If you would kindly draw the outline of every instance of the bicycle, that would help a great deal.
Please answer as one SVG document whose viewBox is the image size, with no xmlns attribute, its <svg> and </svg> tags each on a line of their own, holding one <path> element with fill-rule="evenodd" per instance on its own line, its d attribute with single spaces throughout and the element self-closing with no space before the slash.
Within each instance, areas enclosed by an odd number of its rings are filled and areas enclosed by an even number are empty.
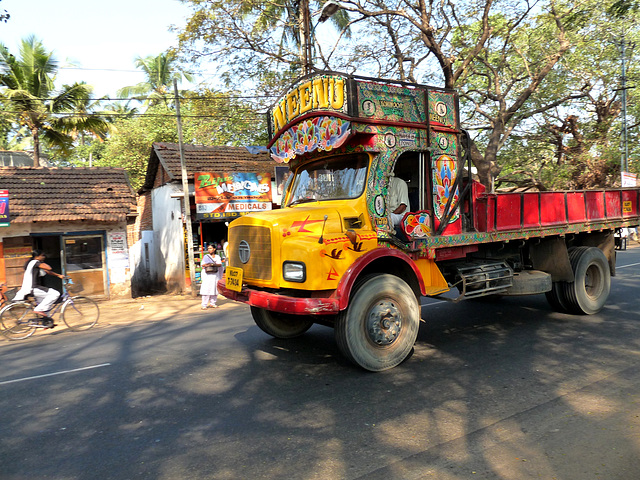
<svg viewBox="0 0 640 480">
<path fill-rule="evenodd" d="M 5 293 L 6 289 L 7 291 L 6 284 L 2 283 L 1 285 L 0 283 L 0 310 L 6 305 L 10 302 L 6 295 Z M 4 330 L 4 327 L 0 321 L 0 332 Z"/>
<path fill-rule="evenodd" d="M 10 300 L 6 293 L 10 292 L 5 283 L 1 283 L 3 284 L 0 284 L 0 309 L 10 302 Z"/>
<path fill-rule="evenodd" d="M 66 277 L 62 280 L 64 285 L 63 293 L 58 300 L 50 314 L 51 319 L 61 307 L 61 318 L 68 328 L 73 331 L 84 331 L 90 329 L 99 321 L 99 307 L 95 301 L 85 296 L 69 296 L 69 290 L 74 285 L 70 278 Z M 42 323 L 42 319 L 37 318 L 33 310 L 36 305 L 35 299 L 31 296 L 24 300 L 13 301 L 0 310 L 0 332 L 10 340 L 18 340 L 25 339 L 31 336 L 40 328 L 53 328 Z"/>
</svg>

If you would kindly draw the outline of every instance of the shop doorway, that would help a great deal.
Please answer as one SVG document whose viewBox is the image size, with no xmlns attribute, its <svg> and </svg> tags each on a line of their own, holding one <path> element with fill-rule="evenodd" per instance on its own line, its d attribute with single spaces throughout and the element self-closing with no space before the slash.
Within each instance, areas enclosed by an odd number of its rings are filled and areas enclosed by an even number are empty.
<svg viewBox="0 0 640 480">
<path fill-rule="evenodd" d="M 198 232 L 200 238 L 198 239 L 199 247 L 201 251 L 206 249 L 206 245 L 212 243 L 216 245 L 216 249 L 221 248 L 223 241 L 228 239 L 228 222 L 222 221 L 218 221 L 214 222 L 202 222 L 197 226 L 198 230 L 193 230 Z"/>
<path fill-rule="evenodd" d="M 107 296 L 107 283 L 104 252 L 104 240 L 102 235 L 80 235 L 76 236 L 63 236 L 63 248 L 65 267 L 65 273 L 71 278 L 73 282 L 79 286 L 78 290 L 82 295 L 103 296 Z"/>
<path fill-rule="evenodd" d="M 43 251 L 46 256 L 45 263 L 51 266 L 52 270 L 57 273 L 63 273 L 62 265 L 60 235 L 39 235 L 32 237 L 33 244 L 33 248 Z M 62 280 L 52 275 L 45 275 L 41 280 L 44 286 L 51 288 L 53 288 L 59 292 L 62 292 Z"/>
</svg>

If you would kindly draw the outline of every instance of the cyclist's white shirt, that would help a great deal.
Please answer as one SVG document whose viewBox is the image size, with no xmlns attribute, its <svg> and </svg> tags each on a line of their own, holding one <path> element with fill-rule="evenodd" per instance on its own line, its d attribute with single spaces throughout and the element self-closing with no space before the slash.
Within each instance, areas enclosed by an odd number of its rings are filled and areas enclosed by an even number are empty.
<svg viewBox="0 0 640 480">
<path fill-rule="evenodd" d="M 37 266 L 40 262 L 34 258 L 33 260 L 29 261 L 24 273 L 22 285 L 16 294 L 13 300 L 24 300 L 25 297 L 33 292 L 34 286 L 34 274 L 33 269 L 38 267 Z M 45 271 L 38 269 L 37 275 L 42 276 L 46 275 Z"/>
</svg>

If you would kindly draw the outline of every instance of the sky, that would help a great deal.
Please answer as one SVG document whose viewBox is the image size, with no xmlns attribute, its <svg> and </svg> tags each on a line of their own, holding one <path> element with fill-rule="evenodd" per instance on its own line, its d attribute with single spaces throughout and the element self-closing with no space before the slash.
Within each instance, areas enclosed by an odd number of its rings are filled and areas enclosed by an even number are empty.
<svg viewBox="0 0 640 480">
<path fill-rule="evenodd" d="M 21 39 L 33 34 L 40 39 L 46 49 L 53 52 L 61 67 L 57 79 L 57 85 L 83 81 L 93 86 L 96 98 L 105 95 L 115 98 L 117 89 L 144 81 L 144 74 L 135 68 L 134 61 L 136 57 L 156 56 L 177 44 L 177 34 L 168 31 L 171 25 L 183 27 L 190 12 L 189 8 L 176 0 L 110 0 L 105 2 L 96 0 L 0 0 L 0 12 L 7 11 L 10 15 L 8 22 L 0 24 L 0 41 L 17 57 Z"/>
</svg>

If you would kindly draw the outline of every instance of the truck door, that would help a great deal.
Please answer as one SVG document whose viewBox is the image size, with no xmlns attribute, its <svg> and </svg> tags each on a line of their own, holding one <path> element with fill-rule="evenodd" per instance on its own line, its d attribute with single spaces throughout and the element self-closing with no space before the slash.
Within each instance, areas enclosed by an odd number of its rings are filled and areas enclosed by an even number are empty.
<svg viewBox="0 0 640 480">
<path fill-rule="evenodd" d="M 408 187 L 410 204 L 407 211 L 414 212 L 429 210 L 429 201 L 427 175 L 426 155 L 421 152 L 405 152 L 397 160 L 394 170 L 395 175 L 405 181 Z"/>
</svg>

